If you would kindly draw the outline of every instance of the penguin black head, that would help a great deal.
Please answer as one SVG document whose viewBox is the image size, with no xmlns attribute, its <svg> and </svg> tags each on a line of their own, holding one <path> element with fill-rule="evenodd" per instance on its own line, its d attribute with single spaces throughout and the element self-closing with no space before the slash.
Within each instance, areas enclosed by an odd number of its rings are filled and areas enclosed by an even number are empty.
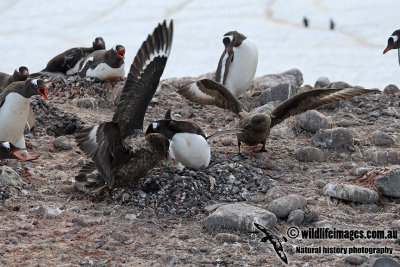
<svg viewBox="0 0 400 267">
<path fill-rule="evenodd" d="M 389 50 L 394 49 L 400 48 L 400 30 L 396 30 L 396 31 L 392 33 L 392 34 L 388 39 L 388 44 L 384 51 L 383 50 L 383 54 L 387 53 Z"/>
<path fill-rule="evenodd" d="M 120 45 L 117 45 L 113 47 L 112 50 L 113 52 L 117 54 L 122 58 L 124 59 L 125 58 L 124 54 L 125 56 L 125 50 L 124 46 Z"/>
<path fill-rule="evenodd" d="M 37 79 L 28 79 L 25 83 L 25 93 L 27 97 L 30 97 L 34 95 L 42 95 L 46 100 L 48 99 L 47 92 L 46 90 L 49 89 L 45 86 L 45 82 L 43 80 Z"/>
<path fill-rule="evenodd" d="M 28 68 L 24 66 L 22 66 L 14 70 L 14 72 L 13 75 L 15 79 L 15 81 L 24 81 L 28 78 L 29 74 Z"/>
<path fill-rule="evenodd" d="M 96 37 L 93 43 L 93 48 L 96 52 L 96 50 L 100 50 L 105 49 L 105 43 L 102 37 Z"/>
<path fill-rule="evenodd" d="M 240 33 L 236 31 L 231 31 L 224 34 L 223 39 L 223 43 L 225 47 L 226 52 L 227 51 L 231 48 L 240 46 L 241 44 L 247 37 Z"/>
<path fill-rule="evenodd" d="M 165 120 L 161 120 L 151 123 L 148 127 L 145 134 L 146 134 L 146 136 L 152 133 L 160 133 L 162 134 L 169 139 L 173 139 L 172 138 L 176 133 L 173 129 L 173 127 L 174 121 L 170 119 L 163 119 Z"/>
<path fill-rule="evenodd" d="M 8 142 L 0 141 L 0 159 L 19 159 L 23 161 L 24 159 L 16 155 L 15 153 L 18 151 L 24 150 L 25 149 L 20 149 L 13 145 L 12 143 Z"/>
</svg>

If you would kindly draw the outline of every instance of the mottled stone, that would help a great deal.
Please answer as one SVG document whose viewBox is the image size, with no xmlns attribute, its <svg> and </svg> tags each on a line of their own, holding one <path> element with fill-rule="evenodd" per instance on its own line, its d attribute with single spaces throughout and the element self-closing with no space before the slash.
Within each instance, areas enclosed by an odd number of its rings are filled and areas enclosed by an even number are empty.
<svg viewBox="0 0 400 267">
<path fill-rule="evenodd" d="M 368 258 L 366 256 L 358 255 L 350 255 L 345 258 L 345 261 L 352 265 L 359 265 L 365 262 Z"/>
<path fill-rule="evenodd" d="M 326 77 L 323 76 L 319 78 L 318 79 L 315 84 L 315 86 L 314 84 L 315 89 L 328 87 L 330 83 L 330 80 Z"/>
<path fill-rule="evenodd" d="M 293 194 L 289 195 L 278 198 L 272 201 L 268 204 L 267 209 L 273 213 L 278 217 L 281 218 L 285 218 L 289 215 L 291 211 L 299 209 L 303 209 L 306 206 L 307 202 L 305 198 L 299 195 Z"/>
<path fill-rule="evenodd" d="M 340 127 L 336 128 L 323 130 L 314 135 L 312 139 L 312 144 L 317 147 L 323 148 L 334 149 L 340 151 L 348 151 L 350 147 L 353 147 L 353 143 L 352 132 L 345 128 Z"/>
<path fill-rule="evenodd" d="M 25 183 L 20 177 L 18 173 L 14 171 L 11 167 L 7 166 L 0 166 L 0 185 L 6 186 L 10 186 L 19 187 L 23 186 Z"/>
<path fill-rule="evenodd" d="M 386 257 L 382 257 L 378 258 L 373 258 L 369 260 L 362 265 L 362 267 L 400 267 L 400 264 L 396 261 L 390 258 Z"/>
<path fill-rule="evenodd" d="M 400 90 L 397 86 L 393 84 L 390 84 L 386 86 L 383 91 L 384 94 L 395 94 L 400 92 Z"/>
<path fill-rule="evenodd" d="M 310 110 L 296 116 L 296 120 L 300 127 L 305 130 L 312 133 L 316 133 L 318 130 L 323 129 L 328 129 L 332 128 L 332 123 L 330 119 L 316 110 Z"/>
<path fill-rule="evenodd" d="M 63 136 L 58 136 L 60 137 L 55 138 L 53 144 L 55 149 L 60 150 L 58 151 L 65 150 L 70 150 L 72 149 L 72 145 L 69 141 L 67 137 Z"/>
<path fill-rule="evenodd" d="M 344 200 L 357 202 L 362 203 L 376 203 L 379 199 L 379 195 L 376 191 L 363 187 L 354 185 L 346 184 L 335 184 L 329 183 L 324 187 L 323 192 L 324 195 L 333 197 Z"/>
<path fill-rule="evenodd" d="M 98 103 L 97 99 L 93 98 L 94 97 L 90 97 L 86 98 L 82 98 L 74 99 L 73 102 L 77 107 L 87 109 L 97 109 L 98 107 Z"/>
<path fill-rule="evenodd" d="M 293 96 L 298 92 L 296 88 L 293 84 L 285 83 L 284 84 L 280 84 L 267 89 L 262 92 L 260 96 L 260 100 L 262 104 L 263 105 L 264 105 L 269 102 L 276 101 L 284 101 Z"/>
<path fill-rule="evenodd" d="M 298 69 L 297 68 L 293 68 L 293 69 L 288 70 L 280 74 L 285 75 L 291 75 L 295 77 L 296 79 L 296 86 L 300 86 L 302 85 L 304 80 L 303 81 L 303 76 L 302 72 Z"/>
<path fill-rule="evenodd" d="M 240 236 L 232 234 L 226 233 L 218 233 L 216 236 L 216 240 L 220 243 L 232 243 L 239 242 L 243 239 Z"/>
<path fill-rule="evenodd" d="M 379 130 L 377 130 L 373 132 L 372 140 L 375 145 L 380 146 L 390 147 L 391 146 L 394 144 L 394 140 L 387 134 Z"/>
<path fill-rule="evenodd" d="M 287 222 L 288 225 L 300 226 L 303 222 L 305 217 L 305 212 L 302 210 L 295 210 L 291 211 L 288 217 Z"/>
<path fill-rule="evenodd" d="M 390 197 L 395 197 L 399 198 L 400 196 L 400 170 L 395 170 L 380 176 L 375 180 L 375 185 L 379 192 L 383 195 Z"/>
<path fill-rule="evenodd" d="M 324 162 L 325 160 L 325 155 L 324 153 L 321 149 L 313 147 L 305 147 L 303 148 L 302 148 L 296 153 L 296 157 L 299 161 L 304 162 L 311 162 L 315 161 L 320 162 Z"/>
</svg>

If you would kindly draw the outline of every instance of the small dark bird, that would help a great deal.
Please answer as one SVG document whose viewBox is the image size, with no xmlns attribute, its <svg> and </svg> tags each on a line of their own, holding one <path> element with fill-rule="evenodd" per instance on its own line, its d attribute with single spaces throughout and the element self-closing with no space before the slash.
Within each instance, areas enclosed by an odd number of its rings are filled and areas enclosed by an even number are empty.
<svg viewBox="0 0 400 267">
<path fill-rule="evenodd" d="M 267 229 L 263 226 L 257 223 L 254 223 L 254 224 L 259 230 L 265 234 L 265 237 L 262 238 L 260 242 L 265 242 L 270 241 L 274 248 L 277 254 L 280 258 L 281 260 L 287 264 L 288 264 L 288 261 L 286 256 L 283 250 L 283 246 L 282 246 L 280 238 L 276 236 L 273 232 Z M 286 242 L 287 240 L 284 236 L 282 240 L 282 241 Z"/>
<path fill-rule="evenodd" d="M 149 35 L 140 48 L 132 64 L 115 112 L 112 121 L 99 124 L 84 130 L 76 136 L 77 143 L 81 150 L 94 161 L 84 166 L 76 178 L 77 182 L 83 184 L 90 193 L 100 193 L 106 187 L 112 188 L 127 185 L 136 186 L 139 179 L 162 160 L 168 157 L 169 140 L 163 135 L 158 133 L 150 134 L 144 137 L 142 130 L 146 110 L 156 90 L 163 72 L 171 49 L 173 32 L 173 21 L 167 26 L 165 21 L 157 26 L 151 35 Z"/>
<path fill-rule="evenodd" d="M 36 95 L 41 95 L 46 99 L 48 98 L 46 90 L 48 89 L 43 80 L 33 79 L 29 79 L 25 81 L 14 82 L 7 86 L 0 95 L 0 140 L 4 140 L 12 143 L 21 148 L 25 148 L 24 131 L 28 118 L 30 107 L 30 97 Z M 36 159 L 38 156 L 32 156 L 26 151 L 21 154 L 18 151 L 18 155 L 26 160 Z"/>
<path fill-rule="evenodd" d="M 95 51 L 100 50 L 105 50 L 105 43 L 102 37 L 97 37 L 94 41 L 92 47 L 87 48 L 83 47 L 78 47 L 69 49 L 51 59 L 48 63 L 45 69 L 38 73 L 32 74 L 35 76 L 44 72 L 59 73 L 68 75 L 72 75 L 77 73 L 79 69 L 79 62 L 85 57 L 89 54 Z"/>
<path fill-rule="evenodd" d="M 108 50 L 99 50 L 89 54 L 80 62 L 78 75 L 83 78 L 84 77 L 93 77 L 102 80 L 121 79 L 125 77 L 125 70 L 124 66 L 125 50 L 124 46 L 120 45 L 115 45 L 112 49 Z"/>
<path fill-rule="evenodd" d="M 334 19 L 330 19 L 330 30 L 334 30 L 335 26 L 335 24 L 333 20 Z"/>
<path fill-rule="evenodd" d="M 195 103 L 207 105 L 214 105 L 231 111 L 239 116 L 238 128 L 243 128 L 245 132 L 237 134 L 238 142 L 238 155 L 243 156 L 240 151 L 241 142 L 251 146 L 262 144 L 261 149 L 254 152 L 266 152 L 265 145 L 271 128 L 280 123 L 287 118 L 294 115 L 329 104 L 354 97 L 359 95 L 381 91 L 377 90 L 359 89 L 354 88 L 336 89 L 316 89 L 298 94 L 285 101 L 275 108 L 271 114 L 257 113 L 247 112 L 239 101 L 232 95 L 228 89 L 216 82 L 208 79 L 203 79 L 179 89 L 178 93 Z"/>
<path fill-rule="evenodd" d="M 383 50 L 383 54 L 387 53 L 389 50 L 394 49 L 398 49 L 398 60 L 400 65 L 400 39 L 399 41 L 400 33 L 400 29 L 398 30 L 394 31 L 390 37 L 388 39 L 388 44 L 384 51 Z"/>
<path fill-rule="evenodd" d="M 5 87 L 14 82 L 19 81 L 24 81 L 28 78 L 29 72 L 27 67 L 23 66 L 17 68 L 12 75 L 7 74 L 2 72 L 0 72 L 0 94 L 4 89 Z"/>
<path fill-rule="evenodd" d="M 172 119 L 171 110 L 168 110 L 163 120 L 156 121 L 149 125 L 146 131 L 146 134 L 155 133 L 160 133 L 167 137 L 171 141 L 169 153 L 170 157 L 188 168 L 197 170 L 203 167 L 207 167 L 209 165 L 211 156 L 210 146 L 207 140 L 213 137 L 219 136 L 223 134 L 233 134 L 243 132 L 242 128 L 216 132 L 208 137 L 199 126 L 194 123 L 187 121 L 180 121 Z"/>
<path fill-rule="evenodd" d="M 255 43 L 244 35 L 236 31 L 231 31 L 226 33 L 223 37 L 224 50 L 220 58 L 216 72 L 215 80 L 226 87 L 236 97 L 244 93 L 250 86 L 254 78 L 256 72 L 258 61 L 258 50 Z"/>
<path fill-rule="evenodd" d="M 15 154 L 17 152 L 26 149 L 21 149 L 17 147 L 11 143 L 10 142 L 0 141 L 0 160 L 5 159 L 18 159 L 23 161 L 24 159 Z"/>
<path fill-rule="evenodd" d="M 303 19 L 303 25 L 307 28 L 309 26 L 309 22 L 308 18 L 304 16 Z"/>
</svg>

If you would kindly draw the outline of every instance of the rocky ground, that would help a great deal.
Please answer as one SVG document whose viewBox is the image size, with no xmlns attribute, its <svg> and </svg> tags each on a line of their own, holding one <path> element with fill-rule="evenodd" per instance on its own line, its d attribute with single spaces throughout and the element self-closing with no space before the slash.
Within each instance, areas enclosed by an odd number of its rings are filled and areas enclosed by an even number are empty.
<svg viewBox="0 0 400 267">
<path fill-rule="evenodd" d="M 284 266 L 271 243 L 259 242 L 264 235 L 254 228 L 253 221 L 271 229 L 282 241 L 283 248 L 291 266 L 380 266 L 400 262 L 399 242 L 396 236 L 392 239 L 315 239 L 293 238 L 289 229 L 325 228 L 345 230 L 400 230 L 400 152 L 399 148 L 400 90 L 395 86 L 388 86 L 382 94 L 366 95 L 290 118 L 272 129 L 265 153 L 254 154 L 251 147 L 243 147 L 248 159 L 242 159 L 235 155 L 237 151 L 235 136 L 223 136 L 211 140 L 212 154 L 210 167 L 199 171 L 177 168 L 169 164 L 160 165 L 144 177 L 140 188 L 121 188 L 107 191 L 102 196 L 90 196 L 76 189 L 74 178 L 87 159 L 75 144 L 74 134 L 85 126 L 111 119 L 117 98 L 125 82 L 102 82 L 74 77 L 46 78 L 50 86 L 48 102 L 37 98 L 31 100 L 37 119 L 36 129 L 26 136 L 28 150 L 41 157 L 33 162 L 3 161 L 0 170 L 0 264 L 10 266 L 88 266 Z M 235 127 L 235 115 L 215 107 L 197 105 L 189 102 L 176 93 L 176 88 L 189 82 L 192 78 L 163 80 L 150 105 L 145 118 L 145 128 L 151 122 L 162 118 L 167 108 L 172 108 L 175 119 L 189 120 L 198 124 L 209 134 L 218 130 Z M 314 87 L 302 84 L 302 74 L 297 70 L 291 70 L 283 74 L 258 77 L 240 100 L 249 111 L 256 108 L 267 112 L 289 96 Z M 319 247 L 340 248 L 393 248 L 392 254 L 363 251 L 356 253 L 298 251 L 302 249 Z M 317 81 L 316 87 L 341 88 L 351 86 L 342 82 L 331 83 L 326 77 Z"/>
</svg>

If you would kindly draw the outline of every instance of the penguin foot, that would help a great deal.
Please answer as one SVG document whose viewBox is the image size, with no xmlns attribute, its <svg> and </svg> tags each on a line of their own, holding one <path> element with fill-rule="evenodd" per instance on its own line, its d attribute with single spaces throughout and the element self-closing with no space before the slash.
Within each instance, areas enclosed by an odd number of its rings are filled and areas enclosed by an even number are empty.
<svg viewBox="0 0 400 267">
<path fill-rule="evenodd" d="M 25 161 L 35 160 L 35 159 L 39 158 L 39 155 L 31 155 L 27 152 L 26 152 L 22 154 L 21 155 L 20 157 Z"/>
</svg>

